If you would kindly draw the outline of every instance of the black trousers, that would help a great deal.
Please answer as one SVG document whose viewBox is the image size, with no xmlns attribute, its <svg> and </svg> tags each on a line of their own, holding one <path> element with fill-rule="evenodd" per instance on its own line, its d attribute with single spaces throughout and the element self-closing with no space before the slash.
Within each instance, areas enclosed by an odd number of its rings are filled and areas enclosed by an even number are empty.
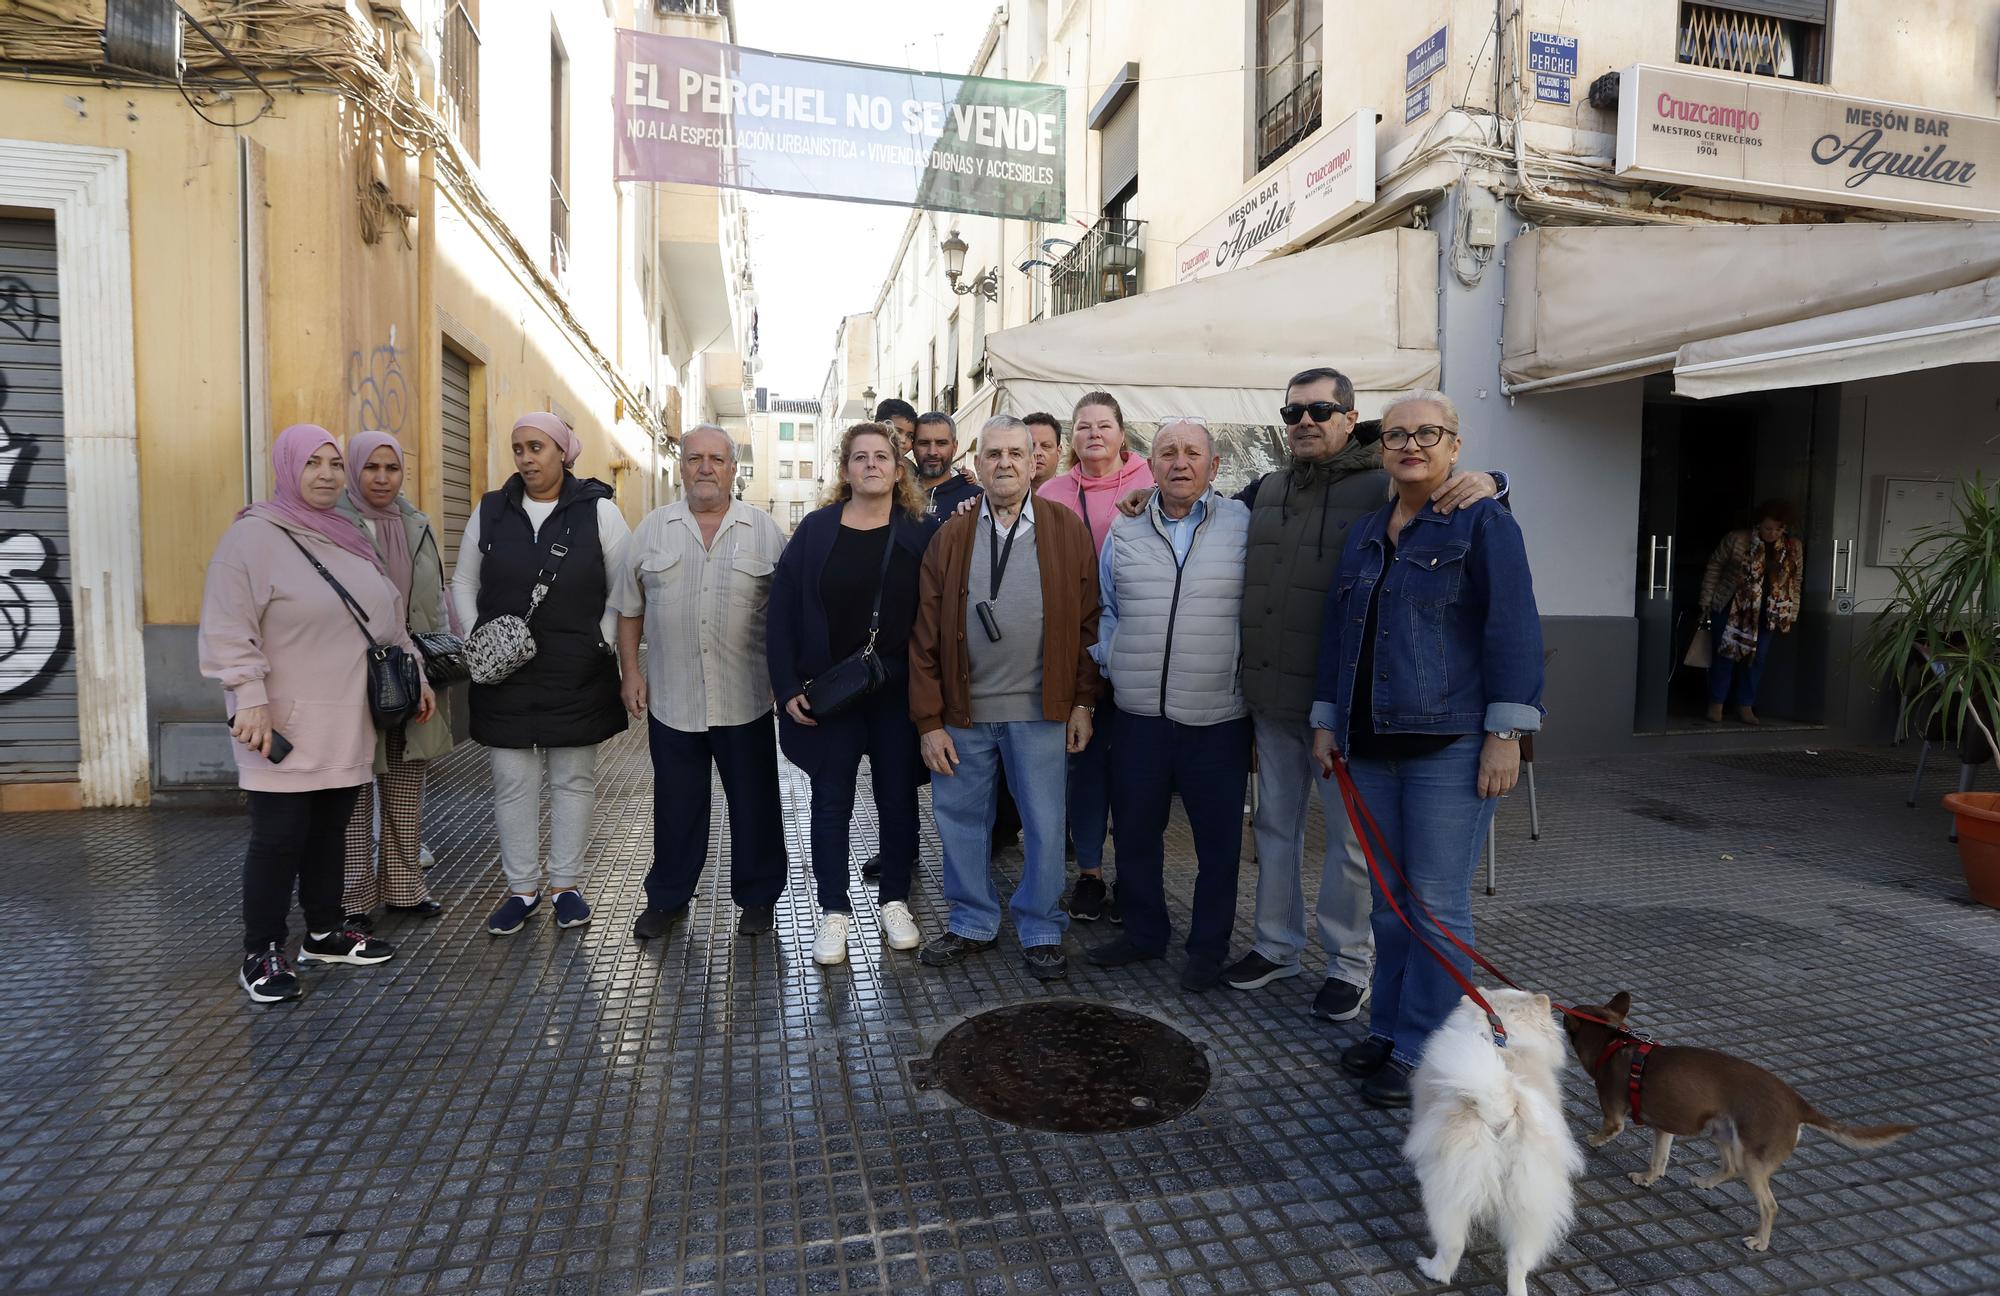
<svg viewBox="0 0 2000 1296">
<path fill-rule="evenodd" d="M 671 911 L 687 907 L 699 881 L 710 845 L 710 762 L 719 773 L 727 808 L 731 847 L 729 860 L 732 898 L 740 908 L 774 906 L 786 884 L 787 864 L 778 774 L 775 721 L 769 713 L 748 724 L 713 728 L 699 734 L 675 730 L 648 716 L 654 783 L 655 856 L 645 880 L 648 908 Z"/>
<path fill-rule="evenodd" d="M 300 792 L 247 792 L 250 836 L 243 877 L 244 950 L 256 954 L 272 944 L 284 945 L 295 882 L 308 933 L 335 931 L 343 926 L 342 904 L 346 829 L 361 788 L 357 786 Z"/>
</svg>

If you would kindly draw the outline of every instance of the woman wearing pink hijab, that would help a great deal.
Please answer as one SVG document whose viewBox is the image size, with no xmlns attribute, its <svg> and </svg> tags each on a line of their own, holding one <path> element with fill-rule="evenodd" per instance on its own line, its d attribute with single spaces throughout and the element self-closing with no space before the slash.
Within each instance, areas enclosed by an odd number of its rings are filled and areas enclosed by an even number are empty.
<svg viewBox="0 0 2000 1296">
<path fill-rule="evenodd" d="M 442 703 L 434 716 L 378 735 L 373 765 L 374 783 L 362 785 L 347 829 L 343 907 L 348 928 L 372 931 L 375 907 L 431 919 L 444 907 L 430 895 L 419 859 L 423 800 L 427 762 L 448 753 L 453 744 L 448 713 Z M 405 467 L 402 446 L 387 432 L 363 432 L 348 441 L 349 479 L 336 511 L 353 520 L 370 538 L 375 552 L 404 601 L 408 629 L 423 633 L 451 632 L 453 623 L 444 594 L 444 568 L 440 542 L 428 518 L 404 497 Z M 380 848 L 373 837 L 379 788 Z"/>
<path fill-rule="evenodd" d="M 199 639 L 200 670 L 224 687 L 240 784 L 247 794 L 251 835 L 244 870 L 244 957 L 237 979 L 254 1002 L 297 998 L 300 984 L 286 953 L 286 923 L 295 882 L 307 924 L 299 961 L 375 965 L 393 957 L 391 947 L 344 923 L 341 901 L 345 830 L 361 785 L 370 778 L 376 736 L 366 697 L 366 640 L 345 602 L 313 565 L 315 558 L 357 604 L 375 641 L 416 651 L 405 626 L 402 597 L 362 529 L 335 509 L 345 484 L 345 461 L 331 433 L 313 424 L 285 428 L 273 445 L 274 496 L 242 511 L 222 538 L 208 566 Z M 435 701 L 425 685 L 418 719 L 429 719 Z"/>
</svg>

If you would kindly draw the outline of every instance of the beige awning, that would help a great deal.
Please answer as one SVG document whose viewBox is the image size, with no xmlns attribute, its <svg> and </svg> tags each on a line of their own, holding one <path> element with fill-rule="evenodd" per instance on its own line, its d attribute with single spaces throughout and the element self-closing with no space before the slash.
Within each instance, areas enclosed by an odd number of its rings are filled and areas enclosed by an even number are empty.
<svg viewBox="0 0 2000 1296">
<path fill-rule="evenodd" d="M 1579 387 L 1672 371 L 1677 392 L 1695 397 L 1846 381 L 2000 357 L 2000 222 L 1957 221 L 1884 224 L 1542 228 L 1522 236 L 1508 247 L 1502 372 L 1511 394 Z"/>
<path fill-rule="evenodd" d="M 1275 425 L 1286 381 L 1302 369 L 1330 364 L 1352 377 L 1365 416 L 1376 412 L 1387 395 L 1437 383 L 1439 372 L 1437 341 L 1437 239 L 1431 231 L 1390 230 L 1273 259 L 1251 267 L 991 334 L 987 340 L 990 380 L 1000 389 L 999 408 L 1015 413 L 1046 408 L 1065 418 L 1080 395 L 1101 388 L 1117 396 L 1129 421 L 1150 424 L 1176 414 L 1241 425 Z"/>
</svg>

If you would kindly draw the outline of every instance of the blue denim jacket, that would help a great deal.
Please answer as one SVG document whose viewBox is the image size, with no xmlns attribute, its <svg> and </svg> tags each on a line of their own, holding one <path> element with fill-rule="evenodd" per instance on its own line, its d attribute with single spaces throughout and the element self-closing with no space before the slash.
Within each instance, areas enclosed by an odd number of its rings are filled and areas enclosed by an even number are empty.
<svg viewBox="0 0 2000 1296">
<path fill-rule="evenodd" d="M 1350 707 L 1369 600 L 1377 583 L 1382 582 L 1371 711 L 1374 728 L 1379 733 L 1467 734 L 1541 728 L 1543 677 L 1542 638 L 1522 533 L 1509 511 L 1490 499 L 1444 516 L 1427 506 L 1404 528 L 1400 546 L 1391 551 L 1385 536 L 1393 502 L 1352 527 L 1325 604 L 1312 725 L 1333 731 L 1337 745 L 1346 749 Z"/>
</svg>

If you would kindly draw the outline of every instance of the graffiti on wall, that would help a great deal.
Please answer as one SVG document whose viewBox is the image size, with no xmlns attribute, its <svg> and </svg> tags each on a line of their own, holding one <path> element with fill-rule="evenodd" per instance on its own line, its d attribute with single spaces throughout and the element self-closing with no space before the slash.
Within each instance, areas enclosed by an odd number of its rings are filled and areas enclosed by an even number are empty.
<svg viewBox="0 0 2000 1296">
<path fill-rule="evenodd" d="M 346 375 L 349 394 L 357 401 L 355 431 L 379 431 L 402 437 L 410 401 L 393 328 L 387 344 L 375 347 L 366 354 L 358 350 L 350 353 Z"/>
<path fill-rule="evenodd" d="M 26 341 L 38 340 L 46 319 L 41 310 L 39 300 L 25 280 L 16 275 L 0 275 L 0 325 Z"/>
<path fill-rule="evenodd" d="M 60 672 L 68 656 L 68 600 L 59 580 L 57 547 L 41 534 L 27 530 L 0 530 L 0 700 L 37 694 Z M 5 374 L 0 372 L 0 500 L 11 511 L 24 505 L 30 472 L 39 447 L 11 430 L 5 418 L 8 390 Z M 37 307 L 26 313 L 17 311 L 14 300 L 1 295 L 0 322 L 32 341 L 39 332 L 42 318 Z M 15 327 L 22 320 L 32 321 L 32 330 Z M 0 280 L 0 295 L 10 291 L 6 282 Z"/>
</svg>

